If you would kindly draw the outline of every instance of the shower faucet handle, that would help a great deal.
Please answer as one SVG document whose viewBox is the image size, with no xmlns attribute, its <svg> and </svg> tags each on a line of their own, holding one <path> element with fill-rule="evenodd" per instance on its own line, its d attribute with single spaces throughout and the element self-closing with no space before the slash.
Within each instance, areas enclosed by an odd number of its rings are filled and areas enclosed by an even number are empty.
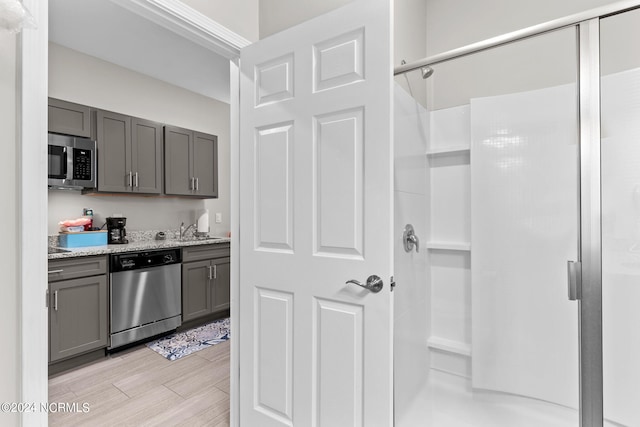
<svg viewBox="0 0 640 427">
<path fill-rule="evenodd" d="M 404 248 L 407 253 L 412 251 L 411 250 L 415 247 L 417 254 L 419 251 L 419 239 L 415 233 L 414 227 L 410 224 L 406 224 L 403 234 L 403 242 Z"/>
</svg>

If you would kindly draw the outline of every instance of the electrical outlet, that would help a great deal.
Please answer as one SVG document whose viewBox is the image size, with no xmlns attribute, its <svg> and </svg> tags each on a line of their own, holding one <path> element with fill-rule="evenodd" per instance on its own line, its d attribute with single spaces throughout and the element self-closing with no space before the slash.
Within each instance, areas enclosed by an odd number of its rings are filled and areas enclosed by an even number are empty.
<svg viewBox="0 0 640 427">
<path fill-rule="evenodd" d="M 215 222 L 217 223 L 221 223 L 222 221 L 222 214 L 220 213 L 216 213 L 215 216 Z"/>
</svg>

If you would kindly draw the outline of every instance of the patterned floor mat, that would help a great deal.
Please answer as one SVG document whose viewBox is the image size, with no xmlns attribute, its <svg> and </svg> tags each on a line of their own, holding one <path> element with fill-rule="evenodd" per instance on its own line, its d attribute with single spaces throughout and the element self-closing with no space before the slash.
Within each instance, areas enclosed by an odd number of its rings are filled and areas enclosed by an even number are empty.
<svg viewBox="0 0 640 427">
<path fill-rule="evenodd" d="M 149 348 L 170 360 L 176 360 L 182 357 L 193 353 L 230 339 L 230 318 L 225 318 L 183 332 L 173 334 L 147 344 Z"/>
</svg>

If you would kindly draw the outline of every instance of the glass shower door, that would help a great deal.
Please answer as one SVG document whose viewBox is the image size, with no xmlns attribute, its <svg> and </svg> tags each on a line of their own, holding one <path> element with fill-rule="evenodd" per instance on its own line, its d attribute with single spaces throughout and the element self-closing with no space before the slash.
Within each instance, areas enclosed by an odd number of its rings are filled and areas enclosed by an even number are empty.
<svg viewBox="0 0 640 427">
<path fill-rule="evenodd" d="M 640 39 L 640 9 L 610 17 L 601 20 L 601 115 L 602 227 L 602 298 L 604 418 L 606 426 L 640 426 L 640 311 L 637 306 L 640 301 L 640 51 L 637 44 Z"/>
<path fill-rule="evenodd" d="M 427 290 L 428 330 L 426 340 L 429 352 L 424 363 L 428 366 L 423 391 L 415 396 L 420 405 L 396 417 L 396 426 L 474 426 L 501 427 L 578 426 L 579 372 L 578 303 L 567 299 L 567 260 L 578 260 L 578 118 L 576 28 L 568 28 L 435 65 L 427 83 L 427 106 L 428 232 L 426 246 L 428 253 Z M 400 283 L 395 291 L 398 299 L 404 291 Z"/>
</svg>

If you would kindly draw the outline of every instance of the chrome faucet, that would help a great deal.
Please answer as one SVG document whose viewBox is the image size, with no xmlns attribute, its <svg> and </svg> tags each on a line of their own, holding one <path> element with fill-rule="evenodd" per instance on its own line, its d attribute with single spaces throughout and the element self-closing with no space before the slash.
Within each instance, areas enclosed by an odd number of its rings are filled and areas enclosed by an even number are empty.
<svg viewBox="0 0 640 427">
<path fill-rule="evenodd" d="M 185 230 L 184 223 L 183 221 L 180 226 L 179 238 L 180 240 L 184 239 L 185 236 L 187 231 L 191 228 L 194 227 L 195 229 L 196 225 L 196 223 L 190 224 Z"/>
</svg>

